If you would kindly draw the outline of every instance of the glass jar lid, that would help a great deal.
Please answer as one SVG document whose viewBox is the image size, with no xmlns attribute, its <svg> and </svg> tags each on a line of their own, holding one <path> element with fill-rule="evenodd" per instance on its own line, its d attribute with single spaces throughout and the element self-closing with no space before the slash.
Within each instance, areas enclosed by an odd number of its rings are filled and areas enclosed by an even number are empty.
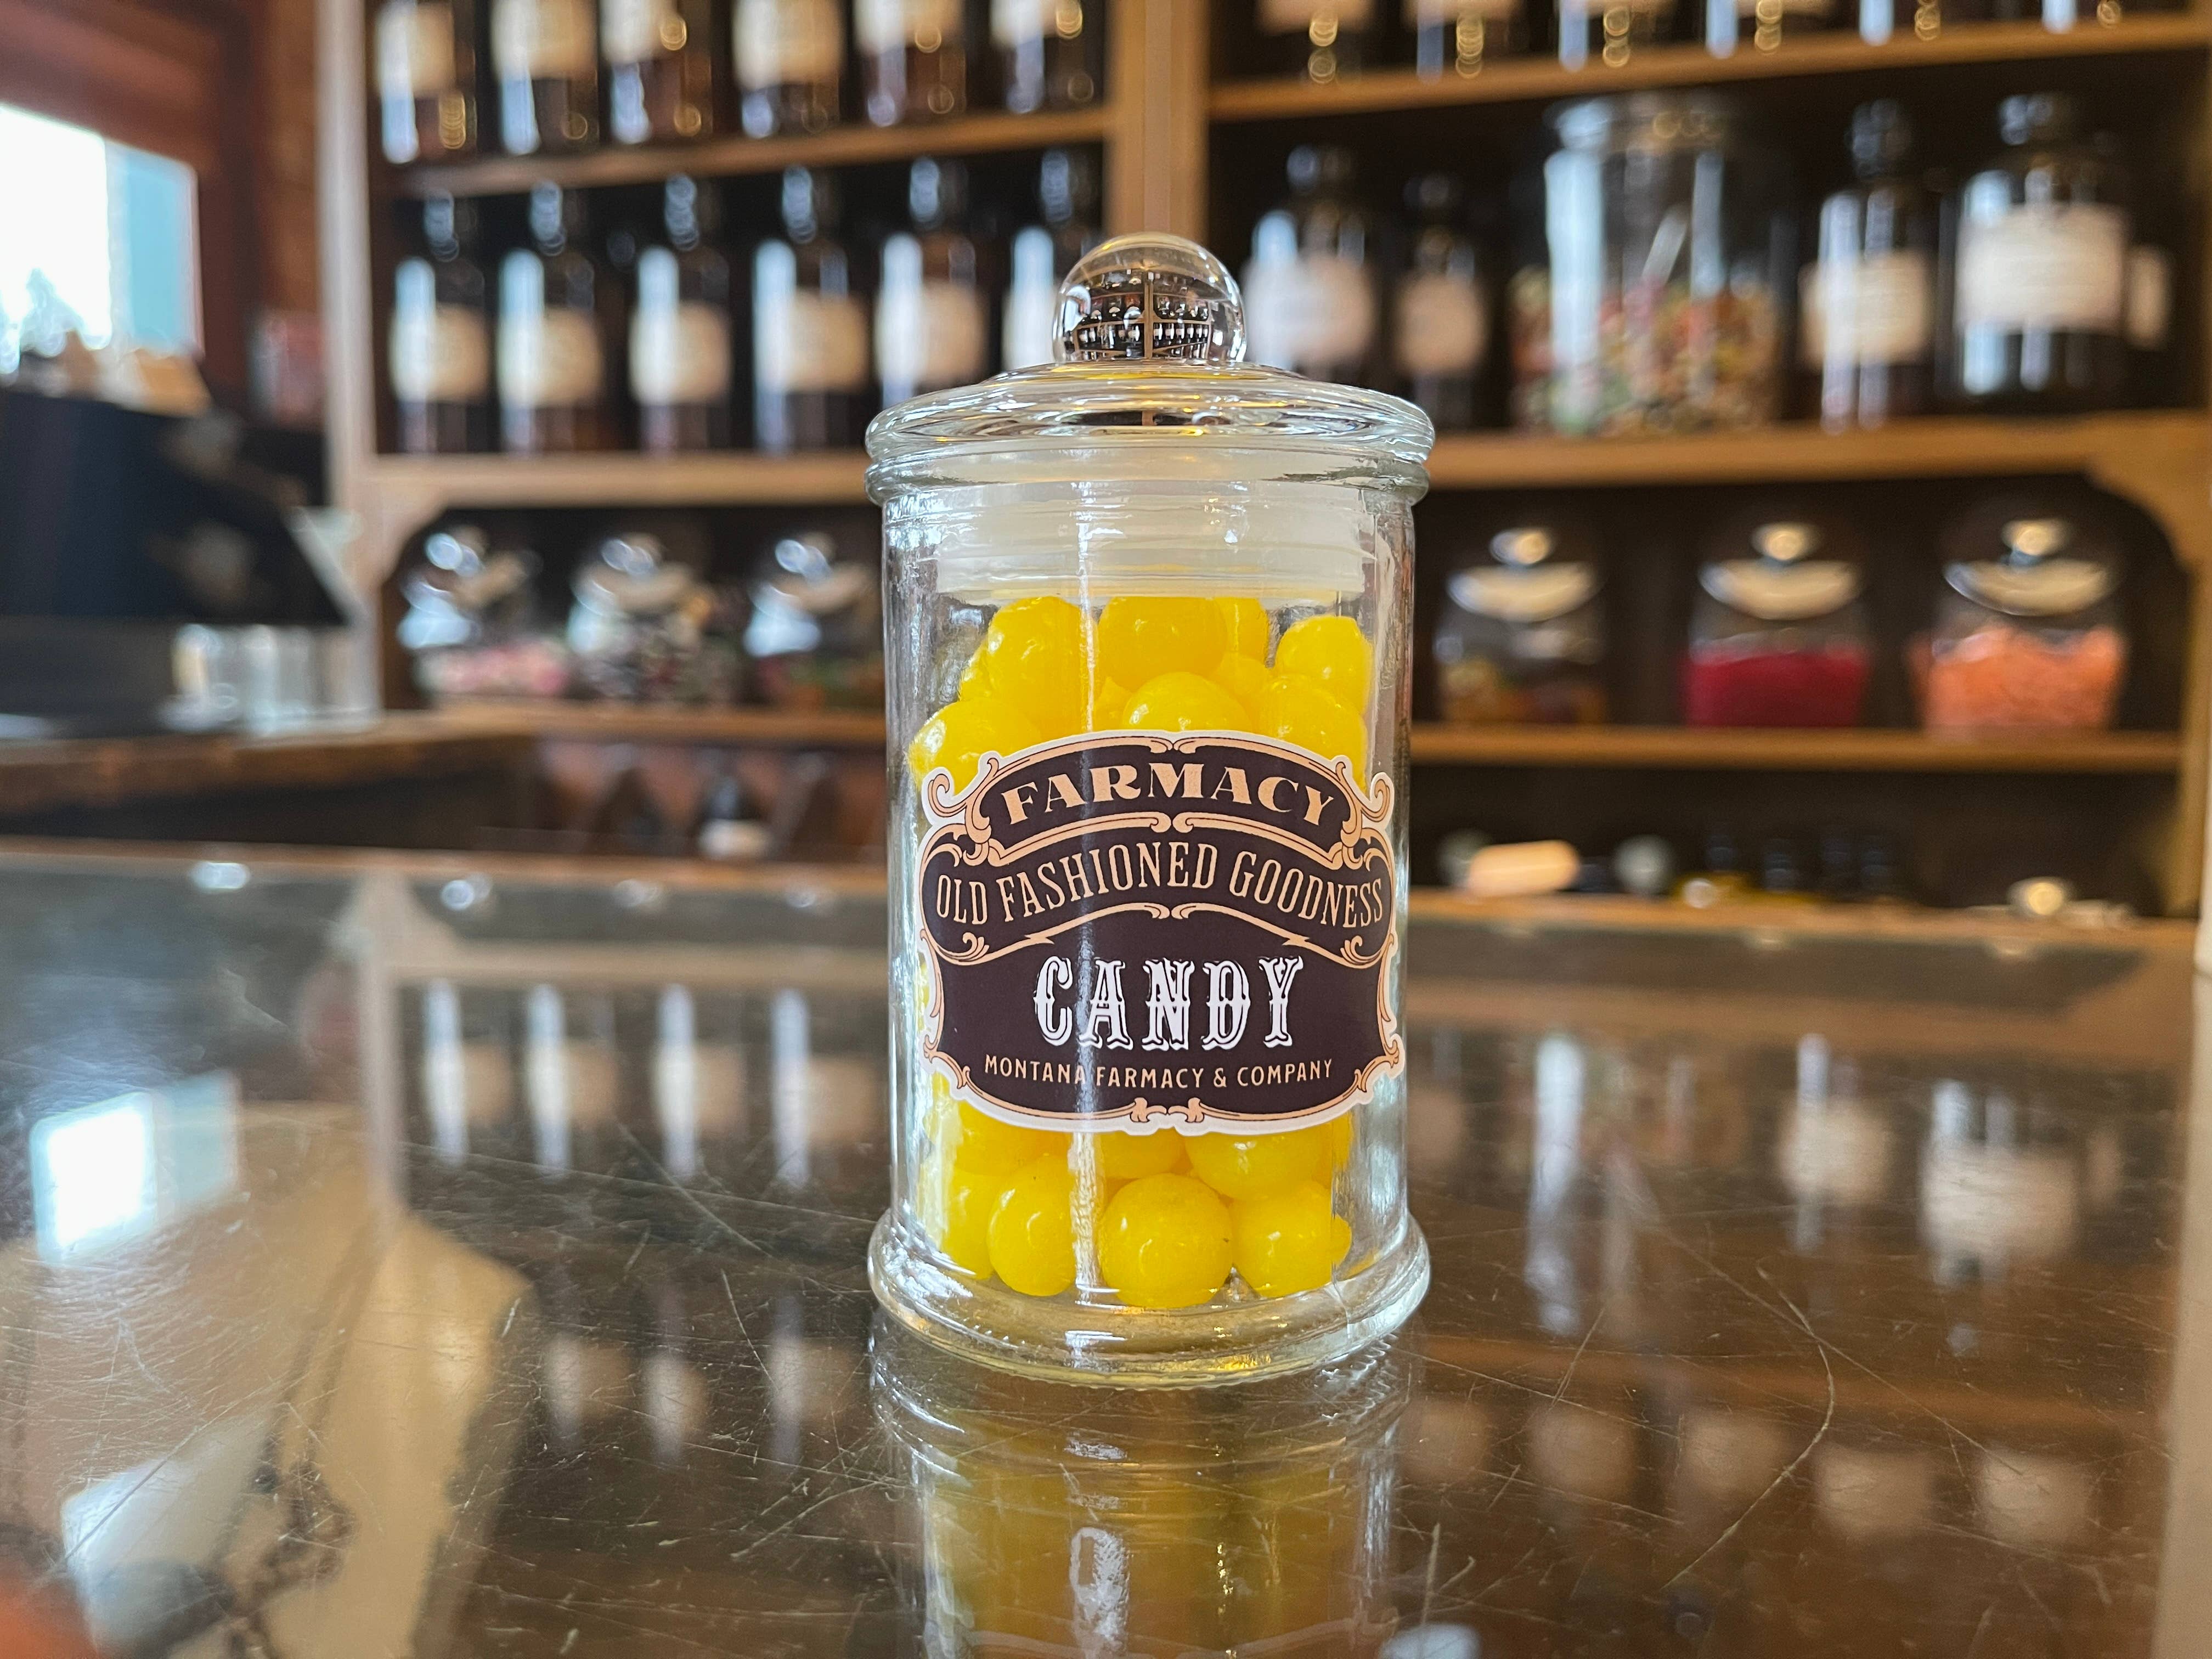
<svg viewBox="0 0 2212 1659">
<path fill-rule="evenodd" d="M 641 533 L 609 538 L 601 546 L 598 558 L 580 570 L 572 584 L 577 600 L 588 609 L 611 617 L 649 617 L 670 611 L 688 600 L 701 586 L 696 574 L 684 564 L 669 560 L 658 538 Z"/>
<path fill-rule="evenodd" d="M 2006 551 L 1996 559 L 1953 561 L 1945 568 L 1946 581 L 1958 594 L 1994 611 L 2021 617 L 2057 617 L 2084 611 L 2108 598 L 2117 585 L 2118 574 L 2111 561 L 2082 546 L 2086 539 L 2073 521 L 2062 516 L 2009 518 L 1997 532 Z"/>
<path fill-rule="evenodd" d="M 1700 586 L 1714 600 L 1760 621 L 1802 622 L 1834 612 L 1856 599 L 1861 590 L 1862 573 L 1853 562 L 1812 557 L 1822 549 L 1825 536 L 1819 526 L 1797 520 L 1759 524 L 1749 534 L 1755 557 L 1713 561 L 1700 572 Z"/>
<path fill-rule="evenodd" d="M 1388 489 L 1411 501 L 1426 491 L 1423 465 L 1434 441 L 1432 423 L 1415 405 L 1392 396 L 1246 364 L 1242 299 L 1234 277 L 1208 251 L 1182 238 L 1148 233 L 1109 239 L 1078 262 L 1060 285 L 1055 362 L 916 398 L 878 415 L 867 429 L 870 496 L 887 507 L 913 492 L 948 485 L 1177 479 L 1200 483 L 1281 480 Z"/>
<path fill-rule="evenodd" d="M 1555 559 L 1560 539 L 1550 527 L 1524 525 L 1500 531 L 1491 538 L 1488 549 L 1492 562 L 1473 565 L 1452 574 L 1446 586 L 1454 604 L 1471 613 L 1514 623 L 1551 621 L 1587 603 L 1597 592 L 1601 580 L 1596 565 L 1579 561 Z"/>
</svg>

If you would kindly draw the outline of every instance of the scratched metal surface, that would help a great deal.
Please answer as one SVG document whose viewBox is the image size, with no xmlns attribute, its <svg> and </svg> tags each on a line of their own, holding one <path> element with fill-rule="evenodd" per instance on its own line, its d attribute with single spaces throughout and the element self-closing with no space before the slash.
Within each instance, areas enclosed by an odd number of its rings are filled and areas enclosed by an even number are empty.
<svg viewBox="0 0 2212 1659">
<path fill-rule="evenodd" d="M 647 1655 L 1245 1655 L 2191 1656 L 2208 1653 L 2206 1495 L 2203 1206 L 2187 1208 L 2192 988 L 2183 936 L 1935 943 L 1418 921 L 1410 945 L 1414 1188 L 1437 1277 L 1421 1319 L 1395 1344 L 1322 1374 L 1240 1389 L 1125 1395 L 998 1379 L 872 1328 L 861 1249 L 884 1197 L 880 898 L 848 884 L 744 891 L 158 861 L 105 866 L 15 860 L 0 881 L 0 1654 L 40 1652 L 6 1622 L 32 1588 L 109 1653 L 322 1659 L 622 1659 Z"/>
</svg>

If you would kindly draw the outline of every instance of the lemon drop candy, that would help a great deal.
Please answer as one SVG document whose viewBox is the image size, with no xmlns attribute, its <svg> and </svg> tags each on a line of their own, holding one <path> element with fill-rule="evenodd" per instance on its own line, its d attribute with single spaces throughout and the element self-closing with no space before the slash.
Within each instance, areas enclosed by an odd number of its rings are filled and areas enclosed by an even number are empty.
<svg viewBox="0 0 2212 1659">
<path fill-rule="evenodd" d="M 1031 1297 L 1054 1297 L 1071 1288 L 1075 1279 L 1072 1176 L 1062 1153 L 1054 1153 L 1026 1164 L 1012 1176 L 990 1218 L 988 1232 L 989 1261 L 994 1271 L 1012 1289 Z"/>
<path fill-rule="evenodd" d="M 1260 658 L 1233 652 L 1224 655 L 1210 678 L 1237 697 L 1245 712 L 1243 720 L 1237 723 L 1237 729 L 1252 730 L 1260 697 L 1273 674 Z"/>
<path fill-rule="evenodd" d="M 988 1172 L 957 1164 L 942 1152 L 933 1155 L 922 1177 L 932 1241 L 953 1264 L 980 1277 L 990 1277 L 989 1224 L 1011 1182 L 1005 1173 Z"/>
<path fill-rule="evenodd" d="M 1020 708 L 996 696 L 962 697 L 946 705 L 922 726 L 908 750 L 908 769 L 917 782 L 940 767 L 950 772 L 955 789 L 963 788 L 973 780 L 984 753 L 994 751 L 1005 756 L 1042 740 L 1043 734 Z"/>
<path fill-rule="evenodd" d="M 963 699 L 988 696 L 990 689 L 988 647 L 987 643 L 977 647 L 969 659 L 957 684 L 957 697 Z"/>
<path fill-rule="evenodd" d="M 1160 676 L 1145 684 L 1128 702 L 1122 723 L 1133 729 L 1177 732 L 1200 730 L 1235 730 L 1243 727 L 1248 717 L 1244 705 L 1230 691 L 1213 680 L 1194 672 L 1176 672 Z"/>
<path fill-rule="evenodd" d="M 1117 682 L 1109 678 L 1098 681 L 1090 699 L 1088 730 L 1096 731 L 1120 728 L 1125 724 L 1125 714 L 1131 694 Z"/>
<path fill-rule="evenodd" d="M 1318 681 L 1301 673 L 1277 672 L 1262 690 L 1254 711 L 1258 732 L 1306 749 L 1326 762 L 1340 756 L 1349 758 L 1355 775 L 1364 773 L 1366 757 L 1366 736 L 1363 718 L 1333 698 Z"/>
<path fill-rule="evenodd" d="M 1147 1135 L 1111 1131 L 1095 1133 L 1092 1140 L 1100 1178 L 1116 1182 L 1179 1170 L 1186 1164 L 1180 1136 L 1171 1131 L 1158 1131 Z"/>
<path fill-rule="evenodd" d="M 1328 1282 L 1351 1248 L 1350 1224 L 1333 1212 L 1329 1191 L 1317 1182 L 1302 1181 L 1277 1191 L 1241 1200 L 1231 1206 L 1234 1265 L 1246 1283 L 1257 1295 L 1270 1298 L 1320 1287 Z"/>
<path fill-rule="evenodd" d="M 1230 1210 L 1206 1185 L 1191 1176 L 1170 1173 L 1148 1176 L 1128 1182 L 1107 1206 L 1098 1237 L 1100 1273 L 1125 1302 L 1137 1307 L 1167 1309 L 1193 1306 L 1209 1300 L 1227 1279 L 1233 1261 Z"/>
<path fill-rule="evenodd" d="M 1248 658 L 1265 663 L 1272 629 L 1268 615 L 1259 599 L 1252 597 L 1224 597 L 1212 601 L 1223 617 L 1224 627 L 1224 650 L 1229 656 Z"/>
<path fill-rule="evenodd" d="M 1194 597 L 1124 597 L 1108 601 L 1095 629 L 1099 672 L 1124 684 L 1141 688 L 1159 676 L 1181 671 L 1204 676 L 1217 665 L 1225 649 L 1226 627 L 1221 613 L 1210 599 Z"/>
<path fill-rule="evenodd" d="M 1064 1140 L 1049 1132 L 1006 1124 L 983 1113 L 964 1100 L 958 1103 L 952 1153 L 957 1165 L 988 1173 L 1009 1174 L 1040 1158 L 1064 1152 Z"/>
<path fill-rule="evenodd" d="M 1315 680 L 1343 707 L 1356 713 L 1364 712 L 1373 677 L 1373 650 L 1355 619 L 1340 616 L 1320 616 L 1304 619 L 1286 629 L 1276 649 L 1274 665 L 1278 672 L 1303 674 Z"/>
<path fill-rule="evenodd" d="M 1216 1133 L 1192 1137 L 1187 1151 L 1195 1176 L 1225 1199 L 1241 1200 L 1280 1190 L 1299 1182 L 1326 1178 L 1322 1147 L 1312 1131 L 1295 1131 L 1248 1137 Z"/>
<path fill-rule="evenodd" d="M 1001 607 L 992 618 L 983 646 L 990 690 L 994 696 L 1025 713 L 1046 738 L 1064 736 L 1085 727 L 1091 685 L 1091 645 L 1083 612 L 1068 601 L 1053 595 L 1021 599 Z"/>
</svg>

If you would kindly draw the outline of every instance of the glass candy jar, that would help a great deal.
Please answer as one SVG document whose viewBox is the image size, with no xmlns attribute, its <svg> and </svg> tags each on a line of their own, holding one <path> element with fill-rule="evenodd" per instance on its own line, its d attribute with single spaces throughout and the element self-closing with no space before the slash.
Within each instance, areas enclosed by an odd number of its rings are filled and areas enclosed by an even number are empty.
<svg viewBox="0 0 2212 1659">
<path fill-rule="evenodd" d="M 1748 427 L 1773 418 L 1781 372 L 1783 245 L 1776 234 L 1776 179 L 1765 151 L 1745 142 L 1738 106 L 1717 94 L 1650 92 L 1557 105 L 1547 115 L 1560 145 L 1542 164 L 1540 187 L 1526 197 L 1542 232 L 1523 240 L 1538 257 L 1512 278 L 1508 307 L 1515 364 L 1515 406 L 1519 424 L 1577 435 L 1609 435 Z"/>
<path fill-rule="evenodd" d="M 1239 290 L 1217 259 L 1179 239 L 1138 235 L 1103 243 L 1062 283 L 1057 362 L 889 410 L 870 427 L 871 493 L 884 507 L 891 794 L 893 1200 L 872 1247 L 872 1281 L 894 1314 L 935 1340 L 1011 1368 L 1128 1382 L 1211 1382 L 1326 1361 L 1397 1325 L 1426 1288 L 1427 1250 L 1405 1206 L 1401 993 L 1413 502 L 1425 491 L 1430 422 L 1401 399 L 1246 366 Z"/>
<path fill-rule="evenodd" d="M 1594 724 L 1604 720 L 1607 704 L 1601 669 L 1607 641 L 1600 593 L 1602 577 L 1586 534 L 1563 521 L 1510 526 L 1491 537 L 1482 556 L 1451 573 L 1445 587 L 1449 603 L 1437 626 L 1433 647 L 1441 717 L 1454 724 Z"/>
<path fill-rule="evenodd" d="M 1759 524 L 1748 534 L 1751 557 L 1725 556 L 1742 544 L 1733 534 L 1722 538 L 1723 552 L 1701 570 L 1683 679 L 1684 723 L 1697 726 L 1832 727 L 1857 725 L 1869 677 L 1869 641 L 1859 563 L 1842 556 L 1840 526 L 1792 520 Z"/>
<path fill-rule="evenodd" d="M 750 591 L 751 609 L 744 641 L 758 693 L 769 705 L 789 708 L 879 708 L 883 701 L 883 636 L 879 611 L 880 580 L 872 562 L 842 557 L 835 538 L 818 529 L 783 537 L 775 541 Z"/>
<path fill-rule="evenodd" d="M 692 565 L 670 556 L 656 536 L 634 532 L 609 538 L 574 577 L 568 636 L 580 687 L 599 697 L 628 701 L 727 704 L 734 700 L 741 668 L 736 615 L 728 597 L 702 580 Z"/>
<path fill-rule="evenodd" d="M 2127 639 L 2112 599 L 2119 574 L 2116 554 L 2092 524 L 2017 500 L 1989 503 L 1962 516 L 1945 537 L 1945 582 L 1932 632 L 1911 653 L 1927 729 L 1933 732 L 2102 729 L 2111 725 L 2126 666 Z"/>
</svg>

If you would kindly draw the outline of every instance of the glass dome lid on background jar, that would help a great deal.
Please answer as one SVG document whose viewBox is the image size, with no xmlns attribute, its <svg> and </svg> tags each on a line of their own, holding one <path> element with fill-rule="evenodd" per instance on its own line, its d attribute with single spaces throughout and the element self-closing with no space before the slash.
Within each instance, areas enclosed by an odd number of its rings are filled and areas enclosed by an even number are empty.
<svg viewBox="0 0 2212 1659">
<path fill-rule="evenodd" d="M 1133 1383 L 1218 1381 L 1326 1362 L 1401 1323 L 1426 1288 L 1427 1251 L 1406 1209 L 1399 994 L 1405 896 L 1403 786 L 1410 678 L 1412 503 L 1425 491 L 1430 421 L 1399 398 L 1244 365 L 1240 295 L 1218 259 L 1179 238 L 1114 239 L 1080 260 L 1060 289 L 1058 362 L 890 409 L 870 425 L 870 493 L 884 507 L 891 804 L 893 1200 L 871 1249 L 871 1280 L 893 1314 L 931 1340 L 1010 1368 Z"/>
<path fill-rule="evenodd" d="M 1856 538 L 1842 522 L 1805 519 L 1755 522 L 1746 533 L 1739 525 L 1716 537 L 1716 547 L 1731 551 L 1747 544 L 1753 556 L 1717 556 L 1701 568 L 1684 675 L 1683 717 L 1690 726 L 1829 727 L 1857 724 L 1871 669 L 1869 629 L 1861 599 L 1862 568 L 1856 558 L 1832 556 L 1856 548 Z"/>
<path fill-rule="evenodd" d="M 1434 645 L 1441 716 L 1454 723 L 1597 723 L 1605 718 L 1606 700 L 1601 672 L 1607 639 L 1599 598 L 1604 574 L 1594 559 L 1594 538 L 1585 525 L 1571 515 L 1554 514 L 1496 531 L 1474 560 L 1452 571 L 1445 586 L 1452 607 L 1438 620 Z"/>
</svg>

